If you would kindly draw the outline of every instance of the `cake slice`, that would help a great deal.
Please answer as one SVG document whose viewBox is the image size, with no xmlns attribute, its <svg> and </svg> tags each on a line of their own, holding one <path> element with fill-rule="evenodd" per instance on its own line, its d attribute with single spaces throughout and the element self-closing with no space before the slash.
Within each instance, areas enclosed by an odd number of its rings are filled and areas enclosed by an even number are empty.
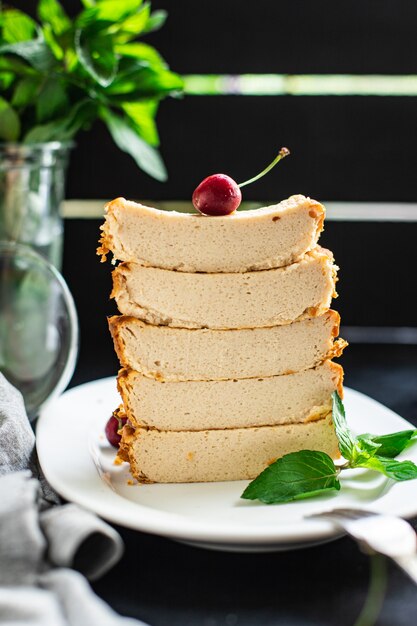
<svg viewBox="0 0 417 626">
<path fill-rule="evenodd" d="M 250 479 L 254 478 L 269 464 L 285 454 L 303 449 L 324 451 L 334 459 L 340 456 L 330 413 L 323 419 L 303 424 L 282 425 L 232 429 L 177 432 L 151 429 L 124 427 L 119 454 L 120 458 L 129 462 L 132 475 L 141 482 L 182 483 Z"/>
<path fill-rule="evenodd" d="M 331 409 L 331 395 L 336 389 L 342 397 L 343 370 L 341 366 L 330 361 L 326 361 L 315 368 L 280 376 L 213 381 L 203 381 L 161 382 L 130 370 L 120 370 L 118 378 L 118 386 L 129 421 L 136 427 L 140 426 L 173 431 L 184 431 L 249 427 L 314 421 L 328 414 Z"/>
<path fill-rule="evenodd" d="M 322 314 L 328 309 L 335 293 L 336 267 L 333 263 L 333 256 L 329 251 L 317 246 L 298 261 L 286 267 L 261 271 L 238 273 L 189 273 L 142 266 L 135 263 L 122 263 L 113 272 L 113 296 L 121 313 L 138 318 L 152 324 L 186 328 L 234 329 L 262 327 L 286 324 L 298 319 Z"/>
<path fill-rule="evenodd" d="M 316 201 L 301 195 L 296 195 L 278 204 L 253 210 L 239 211 L 227 216 L 209 217 L 198 214 L 163 211 L 120 198 L 115 199 L 107 205 L 105 222 L 102 228 L 101 246 L 97 249 L 103 260 L 110 251 L 116 260 L 140 263 L 145 266 L 190 272 L 239 272 L 280 267 L 293 263 L 315 246 L 322 230 L 325 213 L 324 207 Z"/>
<path fill-rule="evenodd" d="M 340 315 L 331 310 L 316 318 L 309 318 L 286 325 L 262 328 L 225 330 L 171 328 L 166 326 L 154 326 L 129 316 L 114 316 L 109 319 L 109 325 L 118 357 L 122 366 L 159 380 L 215 380 L 275 376 L 311 368 L 327 359 L 340 355 L 345 345 L 343 340 L 334 341 L 339 331 Z"/>
</svg>

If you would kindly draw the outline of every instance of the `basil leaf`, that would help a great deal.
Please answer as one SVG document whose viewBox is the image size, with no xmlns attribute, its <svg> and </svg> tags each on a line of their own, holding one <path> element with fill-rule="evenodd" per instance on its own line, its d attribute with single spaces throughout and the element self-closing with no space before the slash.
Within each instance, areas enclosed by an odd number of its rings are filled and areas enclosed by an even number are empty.
<svg viewBox="0 0 417 626">
<path fill-rule="evenodd" d="M 18 115 L 7 101 L 0 97 L 0 139 L 7 141 L 15 141 L 18 139 L 20 132 L 20 123 Z"/>
<path fill-rule="evenodd" d="M 166 168 L 158 151 L 145 142 L 125 120 L 106 109 L 102 109 L 99 114 L 105 123 L 115 142 L 118 147 L 132 156 L 140 168 L 154 178 L 160 181 L 167 181 L 167 175 Z"/>
<path fill-rule="evenodd" d="M 41 80 L 41 76 L 26 76 L 18 81 L 15 88 L 12 99 L 12 105 L 17 108 L 22 108 L 34 102 L 40 85 Z"/>
<path fill-rule="evenodd" d="M 113 100 L 121 102 L 135 101 L 139 98 L 153 98 L 164 95 L 177 93 L 183 89 L 183 81 L 180 76 L 167 70 L 141 66 L 127 75 L 118 77 L 106 90 L 107 94 L 111 95 Z"/>
<path fill-rule="evenodd" d="M 12 44 L 7 44 L 0 46 L 0 54 L 13 54 L 23 59 L 33 67 L 38 70 L 45 71 L 51 70 L 55 63 L 55 58 L 44 39 L 41 33 L 37 40 L 19 42 Z"/>
<path fill-rule="evenodd" d="M 398 461 L 394 459 L 383 457 L 378 455 L 374 455 L 368 459 L 358 464 L 355 464 L 356 467 L 361 467 L 377 471 L 397 481 L 403 481 L 417 478 L 417 467 L 413 462 L 408 460 L 402 461 Z"/>
<path fill-rule="evenodd" d="M 351 433 L 347 425 L 344 406 L 342 401 L 337 391 L 334 391 L 332 395 L 332 415 L 336 434 L 338 439 L 340 452 L 345 459 L 350 460 L 354 459 L 356 448 L 356 440 Z"/>
<path fill-rule="evenodd" d="M 30 40 L 34 35 L 36 31 L 36 24 L 27 14 L 15 9 L 3 10 L 1 16 L 2 32 L 2 36 L 5 42 L 14 43 Z"/>
<path fill-rule="evenodd" d="M 124 57 L 119 60 L 119 63 L 117 75 L 115 79 L 111 85 L 104 90 L 106 94 L 130 91 L 136 88 L 135 80 L 141 70 L 148 67 L 148 63 L 146 61 L 142 61 L 135 58 Z"/>
<path fill-rule="evenodd" d="M 38 6 L 38 15 L 41 21 L 49 25 L 50 25 L 52 32 L 57 35 L 60 35 L 70 28 L 72 24 L 58 0 L 40 0 Z"/>
<path fill-rule="evenodd" d="M 115 34 L 115 43 L 125 43 L 144 33 L 150 16 L 150 6 L 149 2 L 145 2 L 138 12 L 124 20 Z"/>
<path fill-rule="evenodd" d="M 132 122 L 135 128 L 142 138 L 149 144 L 153 146 L 159 146 L 159 137 L 155 121 L 155 117 L 158 106 L 158 102 L 153 100 L 148 101 L 128 103 L 123 104 L 122 107 L 126 114 Z"/>
<path fill-rule="evenodd" d="M 366 458 L 380 452 L 380 444 L 376 443 L 370 438 L 366 435 L 362 435 L 357 438 L 357 444 L 356 446 L 359 453 L 355 455 L 355 459 L 354 457 L 355 462 L 358 461 L 360 456 L 364 454 Z"/>
<path fill-rule="evenodd" d="M 62 118 L 49 123 L 32 127 L 25 136 L 23 142 L 27 144 L 55 141 L 63 141 L 69 138 L 68 137 L 66 132 L 67 122 L 67 118 Z"/>
<path fill-rule="evenodd" d="M 46 81 L 42 88 L 36 101 L 36 117 L 38 122 L 43 123 L 47 121 L 60 116 L 68 106 L 68 98 L 65 89 L 60 81 L 55 78 L 51 78 L 46 80 Z"/>
<path fill-rule="evenodd" d="M 0 72 L 11 72 L 17 76 L 20 75 L 31 75 L 36 74 L 35 70 L 27 66 L 27 64 L 16 58 L 12 57 L 0 56 Z"/>
<path fill-rule="evenodd" d="M 63 49 L 57 40 L 54 34 L 50 25 L 45 23 L 42 28 L 42 33 L 45 41 L 51 50 L 56 59 L 61 60 L 64 58 L 65 54 Z M 68 63 L 67 66 L 69 68 Z"/>
<path fill-rule="evenodd" d="M 104 33 L 99 32 L 94 35 L 87 29 L 81 29 L 76 31 L 75 36 L 75 47 L 79 61 L 87 72 L 104 88 L 111 84 L 115 77 L 117 72 L 118 62 L 114 52 L 111 38 Z"/>
<path fill-rule="evenodd" d="M 76 26 L 79 28 L 83 28 L 93 23 L 96 23 L 100 21 L 114 24 L 129 17 L 140 9 L 141 11 L 142 0 L 102 0 L 95 4 L 90 4 L 78 17 L 76 21 Z"/>
<path fill-rule="evenodd" d="M 121 55 L 138 59 L 142 61 L 147 61 L 150 66 L 155 66 L 158 68 L 168 69 L 168 67 L 162 56 L 158 53 L 156 49 L 149 45 L 141 42 L 132 42 L 134 43 L 118 44 L 115 45 L 115 52 Z"/>
<path fill-rule="evenodd" d="M 336 490 L 340 490 L 340 483 L 338 479 L 338 471 L 332 459 L 325 452 L 303 450 L 285 455 L 269 466 L 247 486 L 241 497 L 245 499 L 259 500 L 267 504 L 281 503 L 303 498 Z"/>
<path fill-rule="evenodd" d="M 166 21 L 168 15 L 167 11 L 163 10 L 159 10 L 152 13 L 149 18 L 147 22 L 146 26 L 143 32 L 146 33 L 153 32 L 160 29 Z"/>
<path fill-rule="evenodd" d="M 378 446 L 378 455 L 389 458 L 394 458 L 410 445 L 417 436 L 417 430 L 405 430 L 386 435 L 378 436 L 367 434 L 358 436 L 358 440 L 360 443 L 365 439 L 372 442 Z"/>
<path fill-rule="evenodd" d="M 95 118 L 97 111 L 97 106 L 92 100 L 83 100 L 73 106 L 69 113 L 65 116 L 52 122 L 34 127 L 28 132 L 24 138 L 24 143 L 33 143 L 53 141 L 68 141 L 82 128 L 88 125 Z"/>
</svg>

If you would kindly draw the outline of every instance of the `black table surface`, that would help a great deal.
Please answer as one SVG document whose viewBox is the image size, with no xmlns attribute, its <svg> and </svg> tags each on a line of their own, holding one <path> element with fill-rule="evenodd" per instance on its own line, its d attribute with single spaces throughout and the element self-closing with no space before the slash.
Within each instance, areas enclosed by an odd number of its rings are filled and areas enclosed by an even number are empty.
<svg viewBox="0 0 417 626">
<path fill-rule="evenodd" d="M 211 551 L 181 544 L 167 539 L 117 527 L 125 542 L 125 553 L 121 561 L 108 573 L 93 585 L 95 591 L 119 613 L 141 619 L 153 626 L 302 626 L 352 626 L 365 600 L 369 578 L 369 561 L 349 538 L 343 538 L 320 546 L 285 552 L 252 554 Z M 363 392 L 383 403 L 417 426 L 417 345 L 351 345 L 343 357 L 347 385 Z M 417 588 L 396 568 L 389 564 L 387 593 L 377 624 L 389 626 L 409 626 L 417 623 Z M 115 374 L 115 362 L 110 359 L 99 359 L 89 350 L 83 350 L 71 386 L 99 377 Z"/>
</svg>

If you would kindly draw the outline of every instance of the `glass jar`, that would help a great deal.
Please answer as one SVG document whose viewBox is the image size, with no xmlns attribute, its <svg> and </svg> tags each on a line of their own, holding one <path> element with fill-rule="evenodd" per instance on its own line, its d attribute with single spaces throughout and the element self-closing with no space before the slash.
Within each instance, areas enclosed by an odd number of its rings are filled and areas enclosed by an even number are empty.
<svg viewBox="0 0 417 626">
<path fill-rule="evenodd" d="M 60 208 L 64 197 L 66 168 L 72 143 L 50 142 L 28 145 L 22 144 L 0 143 L 0 240 L 23 243 L 30 246 L 60 270 L 62 262 L 63 224 Z"/>
</svg>

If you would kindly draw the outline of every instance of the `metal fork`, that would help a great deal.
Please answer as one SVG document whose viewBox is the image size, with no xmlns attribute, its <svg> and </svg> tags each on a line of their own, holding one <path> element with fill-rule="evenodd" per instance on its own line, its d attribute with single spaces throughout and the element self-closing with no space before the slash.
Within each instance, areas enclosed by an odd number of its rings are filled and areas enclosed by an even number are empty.
<svg viewBox="0 0 417 626">
<path fill-rule="evenodd" d="M 402 518 L 373 512 L 361 509 L 339 508 L 330 511 L 307 516 L 311 519 L 325 518 L 331 520 L 334 524 L 343 529 L 358 542 L 360 548 L 367 553 L 378 553 L 390 557 L 417 585 L 417 537 L 416 533 L 410 524 Z"/>
</svg>

